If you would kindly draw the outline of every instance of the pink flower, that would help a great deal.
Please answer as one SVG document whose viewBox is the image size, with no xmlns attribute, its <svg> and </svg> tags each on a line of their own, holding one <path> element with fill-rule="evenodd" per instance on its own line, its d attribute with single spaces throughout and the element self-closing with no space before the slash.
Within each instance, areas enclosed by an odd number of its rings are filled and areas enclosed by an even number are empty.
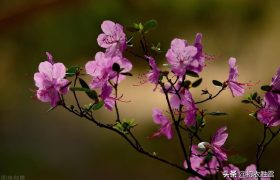
<svg viewBox="0 0 280 180">
<path fill-rule="evenodd" d="M 227 82 L 229 88 L 231 92 L 234 97 L 236 96 L 240 96 L 244 94 L 245 90 L 244 86 L 246 85 L 238 82 L 237 81 L 238 73 L 237 66 L 235 66 L 236 62 L 236 59 L 232 57 L 228 60 L 230 68 L 229 75 Z"/>
<path fill-rule="evenodd" d="M 269 127 L 279 126 L 280 124 L 280 96 L 271 92 L 267 92 L 264 97 L 263 104 L 264 104 L 264 108 L 260 109 L 257 113 L 257 116 L 260 121 L 261 122 Z"/>
<path fill-rule="evenodd" d="M 199 173 L 200 174 L 204 176 L 206 176 L 210 174 L 212 174 L 212 175 L 217 173 L 219 168 L 219 164 L 216 158 L 214 157 L 213 157 L 209 160 L 205 159 L 205 157 L 204 157 L 193 155 L 190 159 L 192 169 Z M 187 179 L 190 180 L 200 180 L 200 178 L 196 177 L 191 177 Z M 184 162 L 184 166 L 187 170 L 188 166 L 185 160 Z"/>
<path fill-rule="evenodd" d="M 159 124 L 161 127 L 158 131 L 153 134 L 152 137 L 159 137 L 163 135 L 166 136 L 167 139 L 171 139 L 173 136 L 172 128 L 172 124 L 169 121 L 167 117 L 163 114 L 162 110 L 158 109 L 159 108 L 155 108 L 153 109 L 153 113 L 152 115 L 154 123 Z"/>
<path fill-rule="evenodd" d="M 196 146 L 193 146 L 194 151 L 199 153 L 198 154 L 198 155 L 203 156 L 205 156 L 209 154 L 209 153 L 214 156 L 219 160 L 222 161 L 226 161 L 227 159 L 227 155 L 222 148 L 228 136 L 228 133 L 226 132 L 227 128 L 225 127 L 223 127 L 218 129 L 211 140 L 211 143 L 205 142 L 200 142 L 197 147 L 196 149 Z"/>
<path fill-rule="evenodd" d="M 168 63 L 173 67 L 171 68 L 175 75 L 179 76 L 183 76 L 186 72 L 187 70 L 192 71 L 197 73 L 201 72 L 204 66 L 205 57 L 204 57 L 202 53 L 202 49 L 201 40 L 202 36 L 201 34 L 197 34 L 194 46 L 192 45 L 188 45 L 186 41 L 182 39 L 174 39 L 172 40 L 170 49 L 167 51 L 166 56 Z"/>
<path fill-rule="evenodd" d="M 103 33 L 98 36 L 97 41 L 100 47 L 105 48 L 106 48 L 106 54 L 111 55 L 109 56 L 121 55 L 122 53 L 126 48 L 126 36 L 123 30 L 123 26 L 117 23 L 107 20 L 108 21 L 103 21 L 102 25 L 101 23 L 101 28 L 103 32 Z"/>
<path fill-rule="evenodd" d="M 59 94 L 63 95 L 67 93 L 68 91 L 68 87 L 66 87 L 69 81 L 65 79 L 64 78 L 66 73 L 66 69 L 64 65 L 61 63 L 55 63 L 53 64 L 48 61 L 44 61 L 39 64 L 39 72 L 36 72 L 34 75 L 35 84 L 38 89 L 37 92 L 37 97 L 40 101 L 45 102 L 50 102 L 51 106 L 55 107 L 60 100 Z M 51 55 L 47 54 L 52 61 Z"/>
<path fill-rule="evenodd" d="M 105 106 L 108 110 L 112 111 L 113 108 L 115 104 L 115 100 L 112 96 L 111 98 L 112 90 L 113 90 L 112 87 L 107 84 L 104 84 L 101 90 L 101 92 L 100 96 L 103 101 L 104 101 Z"/>
<path fill-rule="evenodd" d="M 160 71 L 156 64 L 155 59 L 151 57 L 147 57 L 149 61 L 149 66 L 150 64 L 151 69 L 147 75 L 148 79 L 151 83 L 158 84 L 160 76 Z"/>
<path fill-rule="evenodd" d="M 276 74 L 272 79 L 271 85 L 273 88 L 271 89 L 275 90 L 279 90 L 280 92 L 280 69 L 279 67 Z"/>
<path fill-rule="evenodd" d="M 228 135 L 227 131 L 226 133 L 227 127 L 221 127 L 223 128 L 219 128 L 214 135 L 211 141 L 211 148 L 213 152 L 213 153 L 218 159 L 222 161 L 226 161 L 227 159 L 227 155 L 222 148 L 228 136 Z"/>
<path fill-rule="evenodd" d="M 128 59 L 118 56 L 108 56 L 102 52 L 98 52 L 95 56 L 95 60 L 87 62 L 86 66 L 85 64 L 86 73 L 92 76 L 93 78 L 90 84 L 91 89 L 92 88 L 101 88 L 111 80 L 114 82 L 116 82 L 118 78 L 118 83 L 124 79 L 125 79 L 125 75 L 119 74 L 119 76 L 118 77 L 118 72 L 114 71 L 113 68 L 113 64 L 115 63 L 119 65 L 121 70 L 123 70 L 120 72 L 128 72 L 132 69 L 132 65 Z"/>
<path fill-rule="evenodd" d="M 255 164 L 250 164 L 252 165 L 247 166 L 245 170 L 245 172 L 246 172 L 250 174 L 250 173 L 255 174 L 256 174 L 257 171 L 256 168 Z M 258 180 L 258 178 L 256 177 L 246 177 L 248 178 L 243 178 L 241 179 L 250 180 Z M 266 177 L 264 177 L 259 179 L 263 180 L 270 180 L 270 178 Z"/>
<path fill-rule="evenodd" d="M 193 99 L 191 94 L 188 89 L 182 89 L 180 93 L 179 92 L 181 99 L 179 98 L 177 94 L 173 94 L 171 97 L 170 101 L 171 105 L 172 108 L 179 109 L 180 105 L 184 105 L 183 110 L 185 113 L 185 117 L 184 121 L 187 126 L 190 126 L 195 125 L 196 121 L 196 113 L 198 108 L 196 106 Z"/>
</svg>

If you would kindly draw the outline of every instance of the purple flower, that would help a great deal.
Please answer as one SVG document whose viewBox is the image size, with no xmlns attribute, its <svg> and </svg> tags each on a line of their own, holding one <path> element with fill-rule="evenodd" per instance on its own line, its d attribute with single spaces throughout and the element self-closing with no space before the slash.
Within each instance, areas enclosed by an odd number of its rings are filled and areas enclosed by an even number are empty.
<svg viewBox="0 0 280 180">
<path fill-rule="evenodd" d="M 213 152 L 213 153 L 218 159 L 222 161 L 226 161 L 227 159 L 227 155 L 222 148 L 228 136 L 227 129 L 227 127 L 221 127 L 223 128 L 219 128 L 214 135 L 211 141 L 211 148 Z"/>
<path fill-rule="evenodd" d="M 271 85 L 273 88 L 271 89 L 275 90 L 279 90 L 280 92 L 280 69 L 279 67 L 276 74 L 272 79 Z"/>
<path fill-rule="evenodd" d="M 68 91 L 68 87 L 66 87 L 69 81 L 65 79 L 64 78 L 66 73 L 66 69 L 64 65 L 61 63 L 55 63 L 53 64 L 48 61 L 44 61 L 39 64 L 39 72 L 36 72 L 34 75 L 35 84 L 38 89 L 36 94 L 38 99 L 43 102 L 50 102 L 51 106 L 55 107 L 60 100 L 59 94 L 63 95 L 67 93 Z M 48 58 L 51 59 L 53 58 Z"/>
<path fill-rule="evenodd" d="M 226 161 L 227 159 L 227 155 L 222 148 L 228 136 L 228 133 L 226 132 L 227 128 L 225 127 L 221 127 L 223 128 L 219 128 L 214 135 L 211 141 L 211 143 L 205 142 L 200 142 L 197 147 L 197 149 L 199 153 L 199 155 L 206 156 L 209 152 L 213 155 L 219 160 L 222 161 Z"/>
<path fill-rule="evenodd" d="M 118 56 L 108 56 L 102 52 L 98 52 L 95 56 L 95 60 L 87 62 L 86 66 L 85 64 L 86 73 L 92 76 L 93 78 L 90 84 L 91 89 L 92 88 L 101 88 L 111 80 L 114 82 L 116 82 L 118 78 L 118 83 L 125 78 L 125 75 L 119 74 L 118 76 L 118 72 L 114 71 L 113 68 L 113 64 L 116 63 L 120 66 L 121 72 L 128 72 L 132 69 L 132 65 L 128 59 Z"/>
<path fill-rule="evenodd" d="M 176 38 L 172 40 L 170 49 L 167 51 L 166 56 L 168 63 L 172 66 L 171 68 L 175 75 L 179 76 L 183 76 L 186 72 L 186 70 L 189 70 L 197 73 L 201 72 L 204 66 L 205 58 L 202 52 L 202 48 L 201 41 L 202 35 L 198 33 L 196 36 L 196 39 L 194 45 L 188 45 L 186 41 L 182 39 L 178 39 Z"/>
<path fill-rule="evenodd" d="M 216 174 L 218 172 L 219 164 L 216 158 L 217 157 L 213 157 L 209 160 L 206 160 L 205 157 L 200 156 L 192 155 L 190 159 L 192 169 L 199 173 L 200 174 L 204 176 L 206 176 L 210 174 Z M 187 179 L 190 180 L 200 180 L 200 178 L 196 177 L 191 177 Z M 185 160 L 184 162 L 184 166 L 187 170 L 188 166 Z"/>
<path fill-rule="evenodd" d="M 238 73 L 237 66 L 235 66 L 236 63 L 236 59 L 232 57 L 231 57 L 228 62 L 229 62 L 230 69 L 229 74 L 228 81 L 227 79 L 227 84 L 231 92 L 234 97 L 236 96 L 240 96 L 244 94 L 245 90 L 244 86 L 246 85 L 238 82 L 237 81 Z"/>
<path fill-rule="evenodd" d="M 249 173 L 250 175 L 250 173 L 255 174 L 256 174 L 257 170 L 256 169 L 256 165 L 254 164 L 250 164 L 252 165 L 247 166 L 245 170 L 245 172 Z M 246 177 L 248 178 L 243 178 L 241 179 L 250 180 L 258 180 L 258 178 L 256 177 Z M 270 178 L 266 177 L 263 177 L 259 179 L 263 180 L 270 180 Z"/>
<path fill-rule="evenodd" d="M 172 128 L 172 124 L 169 121 L 167 117 L 163 114 L 162 110 L 158 109 L 159 108 L 154 108 L 153 111 L 152 115 L 154 123 L 159 124 L 161 127 L 158 131 L 153 134 L 152 137 L 159 137 L 163 135 L 166 136 L 167 139 L 171 139 L 173 136 Z"/>
<path fill-rule="evenodd" d="M 267 92 L 264 97 L 263 104 L 264 104 L 264 108 L 260 109 L 257 114 L 257 116 L 260 121 L 261 122 L 269 127 L 278 126 L 280 125 L 280 96 L 271 92 Z"/>
<path fill-rule="evenodd" d="M 171 105 L 172 108 L 179 109 L 180 105 L 183 105 L 183 110 L 185 113 L 185 117 L 184 121 L 187 126 L 190 126 L 195 125 L 196 121 L 196 113 L 198 108 L 196 106 L 193 99 L 191 94 L 188 89 L 182 89 L 180 93 L 179 94 L 181 98 L 181 99 L 179 98 L 177 94 L 173 94 L 171 97 L 170 101 Z"/>
<path fill-rule="evenodd" d="M 115 99 L 112 97 L 111 96 L 113 90 L 112 87 L 107 84 L 104 84 L 101 90 L 100 98 L 101 96 L 101 98 L 104 102 L 105 106 L 108 110 L 112 111 L 113 108 L 115 104 Z"/>
<path fill-rule="evenodd" d="M 103 33 L 98 36 L 97 41 L 100 47 L 105 48 L 106 48 L 106 54 L 108 54 L 110 56 L 121 55 L 122 53 L 126 48 L 126 36 L 123 30 L 123 26 L 117 23 L 107 20 L 108 21 L 103 21 L 102 25 L 101 23 L 101 28 L 103 32 Z"/>
<path fill-rule="evenodd" d="M 149 64 L 151 68 L 151 69 L 147 75 L 148 79 L 151 83 L 158 84 L 158 83 L 160 76 L 160 71 L 156 64 L 155 59 L 151 57 L 149 57 L 147 56 L 148 61 L 149 59 Z"/>
</svg>

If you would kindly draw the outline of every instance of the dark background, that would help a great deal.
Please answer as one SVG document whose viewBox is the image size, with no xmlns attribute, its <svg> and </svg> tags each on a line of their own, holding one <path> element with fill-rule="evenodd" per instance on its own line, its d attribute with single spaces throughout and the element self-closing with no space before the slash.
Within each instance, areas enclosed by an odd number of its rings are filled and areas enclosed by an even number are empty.
<svg viewBox="0 0 280 180">
<path fill-rule="evenodd" d="M 134 22 L 143 22 L 150 19 L 157 19 L 159 24 L 158 28 L 150 33 L 148 39 L 152 42 L 161 42 L 163 49 L 167 49 L 171 40 L 176 37 L 186 39 L 191 43 L 197 31 L 203 33 L 203 44 L 207 53 L 215 56 L 215 62 L 208 62 L 207 66 L 202 74 L 204 78 L 203 84 L 194 92 L 196 99 L 200 99 L 199 90 L 207 87 L 215 92 L 215 88 L 211 88 L 211 79 L 226 80 L 228 72 L 227 59 L 232 56 L 236 57 L 238 61 L 241 82 L 261 82 L 248 90 L 247 95 L 262 84 L 268 84 L 279 66 L 280 46 L 279 2 L 274 0 L 263 1 L 259 0 L 154 0 L 145 1 L 125 0 L 116 1 L 112 0 L 39 0 L 0 0 L 0 101 L 0 175 L 24 175 L 27 180 L 54 180 L 65 179 L 69 180 L 90 179 L 144 179 L 148 180 L 159 179 L 187 179 L 185 174 L 158 162 L 147 158 L 137 153 L 125 142 L 114 134 L 98 128 L 88 121 L 76 117 L 59 108 L 47 114 L 48 104 L 40 103 L 32 98 L 34 94 L 33 75 L 39 63 L 46 59 L 44 52 L 48 51 L 52 53 L 57 61 L 64 62 L 66 66 L 75 65 L 82 66 L 94 57 L 95 53 L 100 50 L 96 42 L 97 35 L 101 32 L 100 25 L 103 20 L 109 19 L 128 26 Z M 139 59 L 127 56 L 135 65 L 133 71 L 134 77 L 123 82 L 120 90 L 131 103 L 121 103 L 120 108 L 122 117 L 134 118 L 138 125 L 134 131 L 146 148 L 179 163 L 184 163 L 176 139 L 168 141 L 163 138 L 151 140 L 146 138 L 158 128 L 152 121 L 151 112 L 152 107 L 166 108 L 162 94 L 152 91 L 153 85 L 132 86 L 137 82 L 137 74 L 148 71 L 146 64 Z M 240 154 L 249 158 L 242 168 L 254 162 L 256 144 L 262 136 L 262 130 L 261 125 L 248 115 L 254 108 L 240 103 L 242 97 L 233 99 L 228 90 L 212 102 L 206 104 L 202 106 L 210 111 L 218 110 L 228 112 L 228 116 L 207 119 L 206 129 L 201 136 L 208 140 L 218 127 L 226 124 L 229 128 L 229 136 L 226 146 L 230 154 Z M 263 160 L 263 167 L 267 170 L 274 170 L 277 177 L 280 178 L 279 155 L 280 140 L 278 136 L 265 153 Z M 113 119 L 115 113 L 102 110 L 95 115 L 102 121 L 109 121 Z M 89 100 L 84 96 L 80 96 L 85 101 Z M 162 57 L 157 60 L 164 62 Z"/>
</svg>

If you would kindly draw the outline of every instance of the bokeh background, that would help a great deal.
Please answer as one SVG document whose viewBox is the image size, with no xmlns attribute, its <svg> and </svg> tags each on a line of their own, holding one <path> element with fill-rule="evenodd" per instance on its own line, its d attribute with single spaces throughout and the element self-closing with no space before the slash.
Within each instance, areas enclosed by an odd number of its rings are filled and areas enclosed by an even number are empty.
<svg viewBox="0 0 280 180">
<path fill-rule="evenodd" d="M 152 19 L 158 20 L 159 27 L 150 33 L 148 38 L 150 42 L 161 42 L 163 49 L 167 49 L 171 40 L 175 37 L 184 38 L 192 42 L 197 31 L 203 33 L 203 44 L 207 53 L 215 56 L 215 61 L 208 62 L 207 66 L 202 74 L 204 78 L 203 83 L 194 94 L 196 99 L 200 99 L 199 90 L 207 87 L 211 90 L 216 91 L 210 84 L 211 79 L 226 80 L 228 71 L 227 59 L 232 56 L 236 57 L 238 61 L 241 82 L 261 82 L 248 90 L 247 94 L 259 89 L 261 84 L 268 84 L 279 66 L 280 48 L 280 22 L 279 1 L 271 0 L 264 1 L 258 0 L 155 0 L 144 1 L 120 0 L 0 0 L 0 149 L 0 175 L 24 175 L 26 180 L 32 180 L 129 179 L 163 180 L 176 179 L 187 179 L 185 174 L 158 162 L 147 158 L 137 153 L 122 139 L 114 134 L 98 128 L 88 121 L 76 117 L 59 108 L 47 114 L 48 104 L 40 103 L 32 98 L 34 94 L 33 73 L 37 71 L 38 62 L 46 59 L 44 52 L 49 51 L 54 55 L 55 59 L 64 63 L 68 66 L 73 65 L 83 66 L 87 61 L 92 59 L 97 51 L 102 50 L 97 46 L 96 39 L 100 31 L 100 25 L 103 20 L 109 19 L 127 25 Z M 126 99 L 132 102 L 120 104 L 121 116 L 135 119 L 139 126 L 134 130 L 144 146 L 150 151 L 166 157 L 180 164 L 184 161 L 176 140 L 167 141 L 163 138 L 152 140 L 146 138 L 158 127 L 152 123 L 151 114 L 151 108 L 156 107 L 166 108 L 162 95 L 158 92 L 153 92 L 154 85 L 132 86 L 138 82 L 137 74 L 147 72 L 147 65 L 139 59 L 126 55 L 135 65 L 133 71 L 134 77 L 125 79 L 120 88 Z M 202 106 L 210 111 L 218 110 L 228 112 L 228 116 L 222 117 L 208 118 L 206 128 L 202 135 L 207 140 L 219 126 L 227 125 L 230 133 L 226 146 L 231 154 L 238 154 L 248 157 L 247 163 L 240 166 L 243 167 L 254 162 L 256 144 L 262 136 L 261 125 L 247 115 L 254 109 L 240 103 L 242 98 L 232 98 L 230 92 L 225 92 L 215 100 Z M 280 142 L 279 136 L 271 145 L 266 152 L 263 159 L 263 168 L 275 171 L 276 179 L 280 178 L 280 158 L 279 154 Z M 114 117 L 114 112 L 100 110 L 95 115 L 102 121 L 111 121 Z M 159 62 L 164 62 L 164 55 L 158 57 Z M 80 96 L 85 102 L 89 100 L 84 96 Z M 141 52 L 137 45 L 134 50 Z"/>
</svg>

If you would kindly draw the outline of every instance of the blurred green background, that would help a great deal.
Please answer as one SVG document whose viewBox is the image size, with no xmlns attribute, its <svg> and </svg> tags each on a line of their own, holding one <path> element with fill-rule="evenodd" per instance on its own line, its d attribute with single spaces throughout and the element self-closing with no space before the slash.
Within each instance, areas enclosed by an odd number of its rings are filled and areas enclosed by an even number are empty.
<svg viewBox="0 0 280 180">
<path fill-rule="evenodd" d="M 186 175 L 170 167 L 148 158 L 137 153 L 119 137 L 114 134 L 98 128 L 88 121 L 76 117 L 59 108 L 49 113 L 45 112 L 49 109 L 48 104 L 40 103 L 32 98 L 34 89 L 33 80 L 33 75 L 37 70 L 38 63 L 46 59 L 44 52 L 49 51 L 54 55 L 55 59 L 67 65 L 83 65 L 93 58 L 95 53 L 101 49 L 97 46 L 96 39 L 100 31 L 100 25 L 103 20 L 109 19 L 127 25 L 152 19 L 157 19 L 159 24 L 158 28 L 150 33 L 148 38 L 150 42 L 162 42 L 162 49 L 167 49 L 171 40 L 176 37 L 186 39 L 192 43 L 196 32 L 204 33 L 203 44 L 207 53 L 215 56 L 215 61 L 208 62 L 207 66 L 202 74 L 204 78 L 203 84 L 194 92 L 196 99 L 200 99 L 199 90 L 211 86 L 211 79 L 226 80 L 228 71 L 227 59 L 232 56 L 236 57 L 238 61 L 241 82 L 261 82 L 248 90 L 247 94 L 259 88 L 260 84 L 268 84 L 279 65 L 280 47 L 280 19 L 279 1 L 271 0 L 264 1 L 258 0 L 159 0 L 140 1 L 132 0 L 28 0 L 24 1 L 16 0 L 0 0 L 0 91 L 1 95 L 0 114 L 0 175 L 24 175 L 27 180 L 33 180 L 128 179 L 164 180 L 175 179 L 186 179 Z M 166 108 L 163 97 L 159 92 L 153 92 L 154 85 L 132 86 L 138 82 L 137 75 L 148 70 L 144 62 L 130 55 L 126 56 L 135 64 L 133 72 L 135 76 L 124 81 L 121 86 L 121 91 L 126 99 L 132 102 L 119 105 L 123 117 L 134 118 L 139 125 L 134 131 L 148 151 L 157 153 L 181 164 L 183 159 L 176 139 L 168 141 L 163 138 L 151 140 L 147 138 L 150 134 L 158 128 L 151 120 L 151 108 L 156 107 Z M 225 92 L 215 100 L 202 106 L 210 111 L 218 110 L 228 112 L 228 116 L 207 119 L 206 128 L 202 135 L 207 140 L 219 126 L 228 125 L 230 134 L 226 146 L 230 154 L 238 153 L 249 158 L 248 162 L 240 167 L 254 162 L 256 144 L 262 136 L 261 125 L 248 115 L 254 108 L 240 104 L 241 98 L 233 98 L 229 92 Z M 262 166 L 266 169 L 275 171 L 276 179 L 280 178 L 280 158 L 279 154 L 280 141 L 278 136 L 267 150 L 264 156 Z M 115 113 L 102 110 L 95 115 L 102 121 L 113 119 Z M 87 97 L 81 96 L 84 102 L 88 101 Z M 163 62 L 163 55 L 158 60 Z M 214 92 L 216 88 L 208 88 Z M 141 52 L 140 48 L 135 50 Z"/>
</svg>

